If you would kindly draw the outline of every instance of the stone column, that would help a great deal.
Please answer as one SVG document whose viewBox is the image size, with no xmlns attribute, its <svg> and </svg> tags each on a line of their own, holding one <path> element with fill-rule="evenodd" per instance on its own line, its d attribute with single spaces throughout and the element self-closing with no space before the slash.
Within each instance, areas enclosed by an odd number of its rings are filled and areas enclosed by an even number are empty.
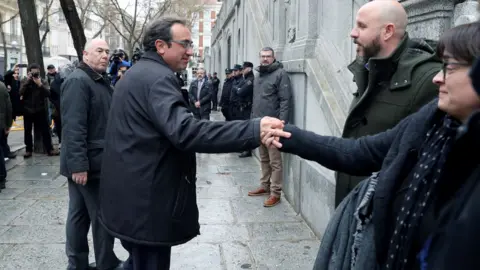
<svg viewBox="0 0 480 270">
<path fill-rule="evenodd" d="M 433 1 L 429 0 L 405 0 L 401 1 L 407 11 L 409 18 L 409 23 L 407 29 L 410 37 L 431 39 L 433 40 L 437 40 L 441 34 L 451 27 L 454 7 L 454 0 L 437 0 Z"/>
<path fill-rule="evenodd" d="M 456 5 L 455 5 L 453 17 L 453 25 L 451 26 L 456 26 L 477 21 L 479 18 L 478 3 L 476 0 L 468 0 L 464 2 Z"/>
</svg>

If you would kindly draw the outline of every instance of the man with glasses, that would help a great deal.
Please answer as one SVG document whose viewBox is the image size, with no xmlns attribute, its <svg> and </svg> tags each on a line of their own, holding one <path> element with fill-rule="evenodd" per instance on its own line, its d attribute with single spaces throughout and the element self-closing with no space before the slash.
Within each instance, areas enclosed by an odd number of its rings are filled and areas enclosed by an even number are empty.
<svg viewBox="0 0 480 270">
<path fill-rule="evenodd" d="M 289 119 L 292 108 L 292 90 L 289 77 L 282 64 L 275 59 L 274 50 L 267 46 L 260 51 L 260 66 L 255 69 L 259 72 L 259 76 L 254 80 L 253 89 L 253 94 L 252 117 L 257 117 L 270 116 L 275 117 L 287 123 Z M 283 178 L 283 167 L 281 153 L 276 148 L 269 148 L 261 144 L 259 149 L 261 168 L 261 186 L 253 191 L 248 192 L 248 196 L 257 196 L 268 195 L 268 197 L 264 202 L 264 207 L 271 207 L 277 205 L 280 201 Z"/>
<path fill-rule="evenodd" d="M 257 147 L 260 143 L 260 134 L 273 132 L 272 128 L 284 126 L 280 120 L 271 118 L 224 122 L 200 120 L 193 117 L 189 109 L 189 92 L 180 88 L 174 72 L 180 72 L 186 68 L 193 53 L 190 32 L 185 21 L 177 18 L 163 17 L 152 22 L 145 31 L 143 41 L 145 52 L 141 59 L 134 65 L 116 85 L 106 129 L 105 148 L 102 169 L 100 212 L 100 219 L 110 233 L 121 240 L 123 245 L 130 255 L 125 269 L 151 269 L 160 270 L 169 269 L 170 263 L 171 247 L 188 242 L 200 233 L 199 214 L 196 199 L 196 152 L 205 153 L 224 153 L 248 150 Z"/>
</svg>

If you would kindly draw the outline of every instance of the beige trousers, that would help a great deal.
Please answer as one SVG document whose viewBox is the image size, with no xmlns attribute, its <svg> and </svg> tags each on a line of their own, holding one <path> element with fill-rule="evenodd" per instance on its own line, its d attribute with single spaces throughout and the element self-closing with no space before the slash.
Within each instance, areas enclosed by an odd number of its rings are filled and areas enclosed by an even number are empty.
<svg viewBox="0 0 480 270">
<path fill-rule="evenodd" d="M 281 152 L 277 149 L 268 148 L 263 145 L 260 145 L 259 150 L 261 166 L 261 179 L 260 179 L 262 187 L 266 190 L 270 190 L 271 195 L 278 197 L 282 196 L 281 195 L 283 176 L 283 169 Z"/>
</svg>

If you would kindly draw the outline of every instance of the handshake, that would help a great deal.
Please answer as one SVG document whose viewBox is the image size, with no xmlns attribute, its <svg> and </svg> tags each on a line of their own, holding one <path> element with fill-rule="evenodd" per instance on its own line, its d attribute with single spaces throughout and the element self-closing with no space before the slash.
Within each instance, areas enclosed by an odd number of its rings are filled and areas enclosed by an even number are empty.
<svg viewBox="0 0 480 270">
<path fill-rule="evenodd" d="M 263 117 L 260 122 L 260 132 L 261 142 L 267 147 L 271 147 L 280 148 L 283 146 L 279 141 L 281 137 L 286 138 L 290 138 L 291 134 L 288 132 L 283 131 L 284 125 L 284 121 L 271 117 Z"/>
</svg>

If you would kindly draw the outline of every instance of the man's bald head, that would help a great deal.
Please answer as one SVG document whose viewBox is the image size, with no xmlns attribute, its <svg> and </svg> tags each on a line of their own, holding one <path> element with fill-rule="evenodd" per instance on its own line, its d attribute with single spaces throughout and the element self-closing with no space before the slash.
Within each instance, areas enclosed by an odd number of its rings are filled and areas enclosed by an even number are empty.
<svg viewBox="0 0 480 270">
<path fill-rule="evenodd" d="M 402 5 L 395 0 L 376 0 L 367 3 L 360 8 L 356 17 L 356 26 L 352 29 L 351 36 L 357 46 L 357 52 L 359 56 L 363 57 L 367 60 L 372 57 L 385 57 L 391 54 L 399 44 L 405 35 L 408 18 L 405 10 Z"/>
<path fill-rule="evenodd" d="M 102 39 L 93 39 L 86 42 L 83 53 L 83 61 L 95 71 L 101 73 L 105 72 L 108 65 L 109 49 L 108 43 Z"/>
<path fill-rule="evenodd" d="M 395 34 L 402 38 L 406 30 L 407 25 L 408 21 L 408 16 L 404 8 L 398 1 L 394 0 L 377 0 L 369 2 L 360 8 L 359 13 L 362 12 L 362 13 L 371 14 L 372 18 L 377 22 L 379 26 L 384 25 L 392 24 L 395 28 Z"/>
</svg>

